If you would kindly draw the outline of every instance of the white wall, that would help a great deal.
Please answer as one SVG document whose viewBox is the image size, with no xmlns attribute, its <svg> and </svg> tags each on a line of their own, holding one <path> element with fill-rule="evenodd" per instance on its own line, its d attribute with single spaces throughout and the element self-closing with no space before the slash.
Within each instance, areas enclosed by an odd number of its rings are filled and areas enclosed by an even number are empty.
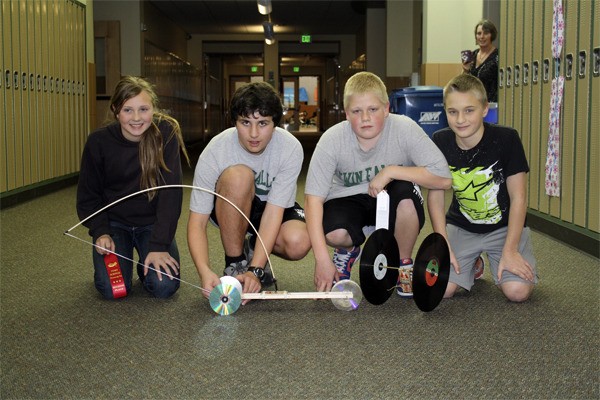
<svg viewBox="0 0 600 400">
<path fill-rule="evenodd" d="M 460 51 L 466 49 L 475 49 L 474 26 L 482 18 L 483 8 L 483 0 L 423 0 L 423 63 L 460 63 Z"/>
</svg>

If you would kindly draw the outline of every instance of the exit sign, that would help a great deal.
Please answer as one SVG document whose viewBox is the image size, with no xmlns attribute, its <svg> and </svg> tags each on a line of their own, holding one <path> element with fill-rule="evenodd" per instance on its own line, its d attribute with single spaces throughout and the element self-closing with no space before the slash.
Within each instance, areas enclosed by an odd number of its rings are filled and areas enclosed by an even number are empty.
<svg viewBox="0 0 600 400">
<path fill-rule="evenodd" d="M 300 72 L 300 67 L 296 66 L 293 67 L 293 72 Z"/>
<path fill-rule="evenodd" d="M 258 72 L 258 67 L 256 66 L 251 66 L 251 72 L 256 73 L 254 72 Z"/>
<path fill-rule="evenodd" d="M 301 38 L 301 43 L 312 43 L 312 39 L 311 35 L 302 35 Z"/>
</svg>

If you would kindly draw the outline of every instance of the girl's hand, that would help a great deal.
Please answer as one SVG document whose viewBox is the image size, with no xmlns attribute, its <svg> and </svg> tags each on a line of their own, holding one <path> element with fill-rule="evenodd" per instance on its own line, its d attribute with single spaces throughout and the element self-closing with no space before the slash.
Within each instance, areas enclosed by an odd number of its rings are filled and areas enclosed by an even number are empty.
<svg viewBox="0 0 600 400">
<path fill-rule="evenodd" d="M 106 234 L 97 238 L 95 244 L 98 247 L 95 247 L 97 252 L 101 255 L 105 255 L 115 251 L 115 245 L 110 235 Z"/>
<path fill-rule="evenodd" d="M 172 280 L 174 275 L 179 275 L 179 265 L 177 261 L 167 252 L 149 252 L 144 263 L 144 276 L 146 276 L 148 272 L 151 263 L 156 272 L 160 281 L 162 281 L 162 277 L 163 273 L 158 272 L 164 270 L 167 276 Z"/>
</svg>

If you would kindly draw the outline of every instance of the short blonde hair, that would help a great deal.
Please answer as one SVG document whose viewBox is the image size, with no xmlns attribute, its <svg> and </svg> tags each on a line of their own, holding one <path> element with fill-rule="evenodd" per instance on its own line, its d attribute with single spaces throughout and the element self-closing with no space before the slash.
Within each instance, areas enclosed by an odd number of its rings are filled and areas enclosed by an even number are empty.
<svg viewBox="0 0 600 400">
<path fill-rule="evenodd" d="M 484 107 L 487 105 L 487 94 L 482 82 L 475 76 L 468 74 L 460 74 L 449 81 L 443 90 L 443 97 L 444 109 L 446 105 L 447 96 L 451 93 L 457 92 L 462 93 L 472 92 Z"/>
<path fill-rule="evenodd" d="M 386 105 L 389 101 L 386 87 L 382 80 L 376 75 L 372 73 L 362 71 L 350 77 L 345 86 L 344 91 L 343 103 L 345 110 L 349 105 L 350 97 L 356 94 L 372 93 L 380 100 L 382 104 Z"/>
</svg>

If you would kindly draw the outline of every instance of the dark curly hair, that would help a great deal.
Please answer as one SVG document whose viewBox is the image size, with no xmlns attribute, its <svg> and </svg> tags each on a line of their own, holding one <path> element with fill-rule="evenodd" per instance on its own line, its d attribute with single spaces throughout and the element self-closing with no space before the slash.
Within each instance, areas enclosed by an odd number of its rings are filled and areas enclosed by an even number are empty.
<svg viewBox="0 0 600 400">
<path fill-rule="evenodd" d="M 230 107 L 230 120 L 234 126 L 239 116 L 246 117 L 252 116 L 257 112 L 264 117 L 271 116 L 275 125 L 278 126 L 281 120 L 283 113 L 283 107 L 280 95 L 271 85 L 265 82 L 255 82 L 244 85 L 236 90 L 231 100 Z"/>
</svg>

